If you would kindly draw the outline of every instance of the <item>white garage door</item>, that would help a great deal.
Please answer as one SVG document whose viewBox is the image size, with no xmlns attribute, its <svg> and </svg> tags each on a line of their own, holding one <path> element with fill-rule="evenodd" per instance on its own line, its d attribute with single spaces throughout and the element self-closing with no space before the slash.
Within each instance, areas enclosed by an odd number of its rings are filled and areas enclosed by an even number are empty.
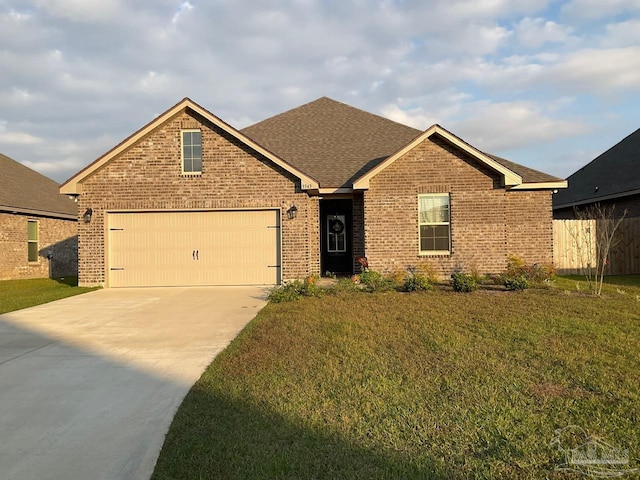
<svg viewBox="0 0 640 480">
<path fill-rule="evenodd" d="M 280 237 L 278 212 L 273 210 L 252 211 L 176 212 L 108 213 L 107 263 L 108 287 L 148 286 L 246 285 L 268 285 L 280 283 Z"/>
</svg>

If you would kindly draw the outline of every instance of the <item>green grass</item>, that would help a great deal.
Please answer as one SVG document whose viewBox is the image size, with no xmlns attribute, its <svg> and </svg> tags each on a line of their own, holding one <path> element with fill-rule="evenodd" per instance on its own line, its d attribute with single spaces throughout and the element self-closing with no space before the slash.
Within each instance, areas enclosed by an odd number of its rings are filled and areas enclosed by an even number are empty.
<svg viewBox="0 0 640 480">
<path fill-rule="evenodd" d="M 9 312 L 41 304 L 95 290 L 96 288 L 77 287 L 77 277 L 66 277 L 62 279 L 32 279 L 0 281 L 0 314 Z"/>
<path fill-rule="evenodd" d="M 349 292 L 266 306 L 230 346 L 216 358 L 187 396 L 170 427 L 153 479 L 281 479 L 580 478 L 554 471 L 563 458 L 551 442 L 555 430 L 574 424 L 614 445 L 629 449 L 632 466 L 639 466 L 640 449 L 640 277 L 609 285 L 598 299 L 575 289 L 576 279 L 558 279 L 556 289 L 515 292 L 478 291 L 467 295 L 440 290 L 421 294 Z"/>
</svg>

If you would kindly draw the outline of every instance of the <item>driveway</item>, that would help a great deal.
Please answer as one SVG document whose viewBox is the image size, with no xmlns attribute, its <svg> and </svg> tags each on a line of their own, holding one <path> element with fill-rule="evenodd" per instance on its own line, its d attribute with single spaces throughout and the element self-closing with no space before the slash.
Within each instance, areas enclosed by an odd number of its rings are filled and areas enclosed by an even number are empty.
<svg viewBox="0 0 640 480">
<path fill-rule="evenodd" d="M 166 433 L 176 411 L 189 389 L 212 360 L 265 305 L 266 289 L 250 287 L 204 287 L 189 288 L 105 289 L 0 316 L 0 478 L 9 480 L 48 479 L 52 480 L 121 479 L 148 479 L 152 472 Z"/>
</svg>

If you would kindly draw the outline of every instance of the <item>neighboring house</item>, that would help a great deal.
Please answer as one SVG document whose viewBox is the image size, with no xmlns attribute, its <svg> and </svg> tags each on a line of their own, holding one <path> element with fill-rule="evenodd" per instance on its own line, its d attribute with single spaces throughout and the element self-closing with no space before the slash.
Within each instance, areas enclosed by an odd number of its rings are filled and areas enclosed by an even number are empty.
<svg viewBox="0 0 640 480">
<path fill-rule="evenodd" d="M 73 200 L 59 193 L 59 184 L 4 155 L 0 154 L 0 280 L 26 278 L 57 277 L 77 274 L 77 222 L 76 205 Z"/>
<path fill-rule="evenodd" d="M 614 216 L 620 216 L 627 209 L 626 217 L 640 217 L 640 128 L 614 146 L 568 177 L 568 188 L 555 195 L 553 200 L 554 218 L 559 219 L 573 219 L 576 211 L 583 210 L 597 203 L 602 207 L 614 207 Z"/>
<path fill-rule="evenodd" d="M 456 270 L 474 268 L 482 272 L 499 272 L 505 268 L 508 255 L 518 255 L 528 262 L 552 262 L 552 190 L 567 186 L 565 181 L 481 152 L 436 124 L 423 132 L 324 97 L 239 131 L 187 98 L 174 106 L 64 183 L 60 192 L 78 197 L 79 214 L 92 213 L 89 223 L 80 222 L 79 273 L 81 285 L 117 286 L 278 284 L 282 281 L 327 272 L 349 274 L 360 269 L 355 257 L 366 256 L 372 269 L 388 273 L 427 263 L 444 276 Z"/>
<path fill-rule="evenodd" d="M 640 274 L 640 128 L 614 146 L 568 177 L 568 188 L 553 196 L 553 212 L 556 223 L 555 258 L 558 271 L 562 273 L 571 273 L 582 272 L 587 264 L 593 263 L 592 256 L 580 250 L 589 251 L 584 245 L 591 244 L 595 246 L 598 242 L 594 239 L 600 225 L 597 221 L 595 231 L 588 225 L 580 229 L 575 222 L 563 222 L 559 220 L 571 220 L 577 217 L 598 217 L 602 214 L 618 218 L 625 216 L 617 228 L 607 260 L 606 273 L 611 275 Z M 591 212 L 596 206 L 600 207 L 601 213 Z"/>
</svg>

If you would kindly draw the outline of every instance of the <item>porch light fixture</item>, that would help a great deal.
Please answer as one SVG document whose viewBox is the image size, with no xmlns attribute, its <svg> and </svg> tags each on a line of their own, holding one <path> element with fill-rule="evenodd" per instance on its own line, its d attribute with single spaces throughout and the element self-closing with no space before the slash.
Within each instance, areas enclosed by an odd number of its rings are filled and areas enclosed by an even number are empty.
<svg viewBox="0 0 640 480">
<path fill-rule="evenodd" d="M 87 209 L 83 215 L 83 216 L 84 223 L 88 223 L 87 224 L 91 222 L 91 220 L 93 212 L 92 208 L 87 208 Z"/>
<path fill-rule="evenodd" d="M 294 203 L 292 204 L 286 212 L 288 216 L 289 219 L 295 219 L 297 215 L 297 210 L 298 210 Z"/>
</svg>

